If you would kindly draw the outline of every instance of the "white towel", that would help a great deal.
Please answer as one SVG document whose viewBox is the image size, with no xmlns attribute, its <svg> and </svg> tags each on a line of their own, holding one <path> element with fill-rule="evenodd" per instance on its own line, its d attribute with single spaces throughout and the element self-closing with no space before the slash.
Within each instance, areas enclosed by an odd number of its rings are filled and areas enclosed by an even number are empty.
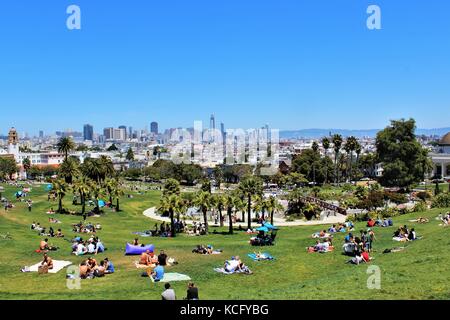
<svg viewBox="0 0 450 320">
<path fill-rule="evenodd" d="M 49 273 L 55 274 L 57 273 L 66 267 L 73 264 L 69 261 L 63 261 L 53 260 L 53 269 L 49 270 Z M 36 264 L 32 266 L 30 266 L 27 270 L 30 272 L 38 272 L 38 269 L 41 264 L 41 262 L 40 262 Z"/>
</svg>

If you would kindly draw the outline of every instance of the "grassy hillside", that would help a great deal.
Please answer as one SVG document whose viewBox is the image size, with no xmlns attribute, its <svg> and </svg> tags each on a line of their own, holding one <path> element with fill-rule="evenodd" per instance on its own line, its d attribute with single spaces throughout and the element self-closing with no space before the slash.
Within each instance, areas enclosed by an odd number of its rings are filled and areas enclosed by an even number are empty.
<svg viewBox="0 0 450 320">
<path fill-rule="evenodd" d="M 394 228 L 376 228 L 375 260 L 371 263 L 382 268 L 381 290 L 367 290 L 367 265 L 354 266 L 344 263 L 349 259 L 342 255 L 340 250 L 344 235 L 335 236 L 336 252 L 324 254 L 308 254 L 305 248 L 315 242 L 310 235 L 321 228 L 315 227 L 302 227 L 282 228 L 278 235 L 277 244 L 266 250 L 276 257 L 276 261 L 259 263 L 251 261 L 246 255 L 254 251 L 248 243 L 249 236 L 242 232 L 234 235 L 212 235 L 200 238 L 181 235 L 175 239 L 151 238 L 142 238 L 141 242 L 150 242 L 156 245 L 157 250 L 163 249 L 179 261 L 179 265 L 170 268 L 169 272 L 177 272 L 189 275 L 199 287 L 201 299 L 410 299 L 450 299 L 450 286 L 446 274 L 450 262 L 449 239 L 450 228 L 438 227 L 439 222 L 434 219 L 440 211 L 433 211 L 402 216 L 394 219 L 396 225 L 403 224 L 414 227 L 423 240 L 404 244 L 407 248 L 401 253 L 382 254 L 382 250 L 401 245 L 391 240 Z M 134 238 L 131 232 L 152 229 L 155 223 L 142 215 L 144 210 L 157 204 L 159 200 L 159 191 L 149 192 L 145 195 L 134 195 L 134 199 L 122 199 L 122 213 L 107 212 L 100 218 L 89 219 L 90 222 L 102 224 L 103 228 L 98 234 L 108 249 L 107 254 L 101 254 L 99 258 L 109 257 L 115 263 L 116 273 L 101 279 L 83 280 L 81 290 L 69 290 L 66 286 L 65 272 L 40 276 L 35 273 L 21 273 L 19 268 L 40 262 L 42 256 L 34 252 L 42 238 L 29 228 L 33 220 L 49 228 L 47 210 L 51 207 L 57 208 L 57 203 L 48 203 L 44 187 L 33 189 L 30 195 L 34 202 L 33 213 L 28 213 L 25 203 L 14 203 L 17 207 L 8 212 L 0 211 L 0 234 L 11 233 L 14 240 L 0 240 L 0 299 L 160 299 L 163 284 L 154 284 L 147 278 L 140 277 L 142 270 L 137 270 L 132 263 L 138 258 L 124 256 L 125 244 Z M 254 272 L 252 276 L 239 275 L 227 276 L 215 273 L 212 268 L 218 267 L 232 255 L 239 255 Z M 83 258 L 70 256 L 70 243 L 62 239 L 51 239 L 51 243 L 60 247 L 59 251 L 50 254 L 53 259 L 68 260 L 78 264 Z M 224 250 L 224 254 L 217 256 L 200 256 L 190 253 L 194 246 L 201 243 L 213 245 Z M 71 230 L 71 224 L 81 221 L 77 216 L 55 215 L 63 224 L 53 225 L 53 229 L 61 228 L 68 239 L 76 236 Z M 430 217 L 430 223 L 424 225 L 414 224 L 407 221 L 420 216 Z M 179 298 L 184 297 L 187 283 L 173 283 Z M 7 199 L 12 199 L 16 189 L 5 186 Z M 69 208 L 71 197 L 67 196 L 66 204 Z M 358 224 L 356 229 L 364 228 L 364 224 Z"/>
</svg>

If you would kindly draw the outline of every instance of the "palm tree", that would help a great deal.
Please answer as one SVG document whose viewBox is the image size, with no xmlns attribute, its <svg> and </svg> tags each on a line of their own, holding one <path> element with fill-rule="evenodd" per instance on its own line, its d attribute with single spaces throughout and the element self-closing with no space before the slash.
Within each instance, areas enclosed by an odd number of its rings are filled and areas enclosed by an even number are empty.
<svg viewBox="0 0 450 320">
<path fill-rule="evenodd" d="M 240 197 L 238 196 L 236 196 L 235 201 L 235 208 L 236 212 L 240 212 L 242 213 L 242 217 L 241 218 L 242 222 L 245 222 L 245 213 L 247 206 L 246 202 Z"/>
<path fill-rule="evenodd" d="M 68 137 L 63 137 L 58 141 L 57 146 L 57 148 L 59 153 L 63 153 L 65 156 L 65 160 L 67 161 L 69 153 L 75 149 L 76 147 L 75 143 L 73 142 L 72 138 Z"/>
<path fill-rule="evenodd" d="M 63 214 L 63 205 L 62 201 L 65 196 L 69 190 L 69 186 L 66 184 L 64 180 L 54 180 L 52 183 L 53 187 L 52 191 L 53 190 L 56 194 L 58 198 L 58 208 L 57 212 L 61 214 L 62 212 Z"/>
<path fill-rule="evenodd" d="M 201 191 L 196 194 L 196 195 L 193 202 L 196 207 L 199 207 L 203 214 L 204 221 L 206 232 L 207 234 L 208 232 L 208 224 L 207 213 L 212 207 L 212 198 L 210 192 Z"/>
<path fill-rule="evenodd" d="M 82 215 L 84 215 L 86 210 L 85 211 L 86 205 L 86 199 L 90 191 L 90 184 L 91 182 L 86 178 L 84 177 L 76 181 L 73 187 L 74 191 L 78 193 L 80 196 L 82 207 Z"/>
<path fill-rule="evenodd" d="M 64 178 L 66 183 L 71 185 L 73 182 L 73 177 L 77 176 L 78 175 L 80 171 L 78 161 L 72 158 L 68 158 L 63 161 L 63 162 L 59 170 L 59 172 L 60 176 Z"/>
<path fill-rule="evenodd" d="M 119 180 L 112 180 L 111 187 L 111 193 L 112 197 L 116 199 L 116 212 L 120 212 L 120 196 L 121 198 L 124 194 L 124 191 L 122 187 L 122 185 Z"/>
<path fill-rule="evenodd" d="M 358 142 L 356 138 L 353 136 L 349 136 L 351 137 L 348 137 L 345 145 L 344 148 L 347 153 L 350 157 L 349 158 L 348 174 L 347 174 L 350 181 L 352 181 L 352 177 L 353 157 L 353 152 L 356 150 Z"/>
<path fill-rule="evenodd" d="M 266 200 L 264 197 L 260 196 L 256 196 L 254 199 L 253 211 L 258 215 L 258 219 L 259 217 L 259 211 L 262 215 L 261 218 L 264 219 L 266 210 Z"/>
<path fill-rule="evenodd" d="M 167 195 L 162 197 L 160 201 L 160 205 L 158 209 L 158 211 L 164 212 L 168 212 L 170 217 L 171 223 L 171 237 L 176 237 L 176 233 L 174 219 L 174 214 L 175 210 L 179 207 L 180 199 L 179 195 L 173 194 L 169 194 Z"/>
<path fill-rule="evenodd" d="M 165 184 L 164 187 L 163 192 L 163 196 L 167 196 L 175 194 L 178 195 L 180 194 L 180 183 L 175 179 L 168 179 Z"/>
<path fill-rule="evenodd" d="M 266 207 L 271 216 L 270 219 L 272 226 L 274 223 L 274 215 L 276 212 L 283 211 L 284 209 L 284 207 L 283 207 L 275 196 L 270 196 L 269 199 L 266 200 Z"/>
<path fill-rule="evenodd" d="M 330 140 L 326 137 L 325 136 L 322 140 L 322 145 L 325 151 L 325 157 L 329 156 L 327 154 L 330 147 Z M 325 177 L 324 184 L 327 184 L 328 182 L 328 163 L 329 162 L 325 161 Z"/>
<path fill-rule="evenodd" d="M 239 190 L 244 194 L 247 199 L 247 203 L 248 223 L 248 229 L 251 229 L 251 225 L 252 219 L 251 220 L 252 202 L 252 197 L 255 195 L 261 195 L 262 193 L 263 186 L 262 181 L 254 177 L 247 177 L 242 180 L 239 186 Z"/>
<path fill-rule="evenodd" d="M 31 162 L 29 158 L 28 157 L 24 159 L 23 158 L 22 165 L 24 170 L 27 175 L 28 172 L 31 168 Z"/>
<path fill-rule="evenodd" d="M 218 210 L 219 214 L 220 227 L 223 227 L 223 219 L 222 212 L 226 204 L 226 200 L 224 196 L 220 194 L 218 194 L 213 196 L 213 203 L 215 207 Z"/>
<path fill-rule="evenodd" d="M 333 147 L 335 154 L 335 184 L 340 182 L 339 181 L 338 163 L 338 159 L 340 151 L 342 146 L 343 140 L 341 135 L 340 134 L 336 134 L 332 136 L 332 139 Z"/>
<path fill-rule="evenodd" d="M 92 181 L 90 185 L 90 193 L 93 197 L 95 201 L 95 211 L 96 213 L 100 213 L 100 208 L 99 203 L 100 197 L 103 191 L 103 189 L 101 185 Z"/>
<path fill-rule="evenodd" d="M 109 177 L 114 177 L 116 174 L 113 163 L 110 157 L 102 155 L 98 160 L 98 164 L 100 165 L 101 171 L 101 177 L 100 175 L 101 181 L 103 181 Z"/>
<path fill-rule="evenodd" d="M 233 234 L 233 220 L 232 215 L 234 207 L 235 209 L 236 204 L 240 199 L 234 196 L 231 192 L 227 192 L 224 196 L 225 203 L 224 201 L 224 203 L 227 210 L 227 212 L 229 223 L 229 234 Z"/>
</svg>

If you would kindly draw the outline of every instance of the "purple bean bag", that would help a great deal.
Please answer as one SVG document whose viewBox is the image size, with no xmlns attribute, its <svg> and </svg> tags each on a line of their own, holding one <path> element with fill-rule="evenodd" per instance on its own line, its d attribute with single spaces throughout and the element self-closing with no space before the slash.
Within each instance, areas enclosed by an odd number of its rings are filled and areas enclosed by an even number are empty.
<svg viewBox="0 0 450 320">
<path fill-rule="evenodd" d="M 155 246 L 153 245 L 148 245 L 144 247 L 138 246 L 134 246 L 128 243 L 127 242 L 126 249 L 126 255 L 140 255 L 145 252 L 147 251 L 154 252 L 155 248 Z"/>
</svg>

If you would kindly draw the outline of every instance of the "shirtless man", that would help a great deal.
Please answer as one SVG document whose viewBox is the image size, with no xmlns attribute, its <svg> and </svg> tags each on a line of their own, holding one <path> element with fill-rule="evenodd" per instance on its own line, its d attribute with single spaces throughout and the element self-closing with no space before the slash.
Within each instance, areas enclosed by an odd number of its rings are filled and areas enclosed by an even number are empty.
<svg viewBox="0 0 450 320">
<path fill-rule="evenodd" d="M 139 263 L 140 265 L 144 265 L 149 266 L 151 263 L 150 255 L 150 251 L 148 249 L 147 251 L 142 253 L 140 259 Z"/>
<path fill-rule="evenodd" d="M 40 243 L 39 249 L 42 251 L 46 250 L 50 250 L 50 248 L 48 244 L 48 239 L 44 239 L 46 240 L 42 240 Z"/>
<path fill-rule="evenodd" d="M 44 254 L 42 264 L 41 262 L 41 266 L 49 268 L 48 269 L 48 270 L 52 270 L 54 266 L 53 264 L 53 260 L 46 254 Z"/>
<path fill-rule="evenodd" d="M 81 279 L 86 279 L 88 275 L 90 272 L 89 266 L 88 266 L 86 261 L 83 261 L 80 266 L 79 268 L 80 276 Z"/>
<path fill-rule="evenodd" d="M 97 262 L 94 258 L 90 257 L 89 258 L 87 261 L 87 264 L 91 270 L 95 270 L 98 266 Z"/>
</svg>

